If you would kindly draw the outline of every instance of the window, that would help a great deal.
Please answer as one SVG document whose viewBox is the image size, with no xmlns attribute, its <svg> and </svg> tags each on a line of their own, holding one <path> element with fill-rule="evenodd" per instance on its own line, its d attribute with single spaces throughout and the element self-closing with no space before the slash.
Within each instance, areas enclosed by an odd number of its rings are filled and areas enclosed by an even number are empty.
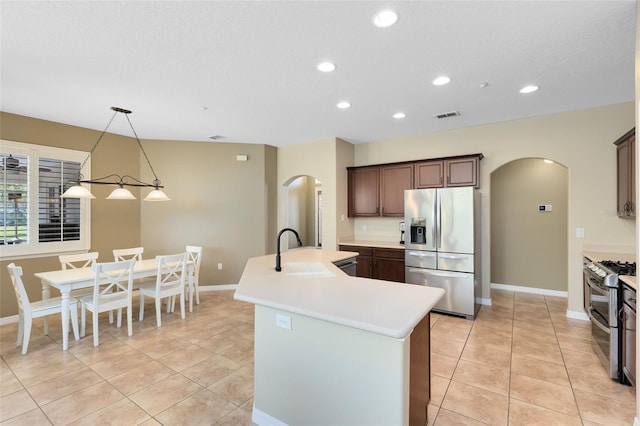
<svg viewBox="0 0 640 426">
<path fill-rule="evenodd" d="M 0 258 L 5 259 L 17 257 L 42 256 L 69 251 L 87 250 L 90 246 L 90 200 L 76 199 L 63 199 L 59 197 L 78 176 L 82 162 L 88 156 L 85 152 L 0 140 Z M 84 166 L 83 175 L 88 175 L 88 167 Z"/>
</svg>

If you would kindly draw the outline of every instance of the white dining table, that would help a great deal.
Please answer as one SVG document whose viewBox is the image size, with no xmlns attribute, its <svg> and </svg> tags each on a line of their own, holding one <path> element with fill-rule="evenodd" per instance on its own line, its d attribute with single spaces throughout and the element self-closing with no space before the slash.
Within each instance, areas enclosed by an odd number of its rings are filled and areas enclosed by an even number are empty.
<svg viewBox="0 0 640 426">
<path fill-rule="evenodd" d="M 69 316 L 69 309 L 70 293 L 72 290 L 93 287 L 95 278 L 95 273 L 91 267 L 41 272 L 33 274 L 42 281 L 42 298 L 47 300 L 50 296 L 50 287 L 58 288 L 61 294 L 62 304 L 62 320 L 63 350 L 68 350 Z M 155 259 L 146 259 L 141 261 L 136 261 L 134 266 L 133 279 L 156 277 L 158 266 Z M 187 262 L 187 276 L 192 280 L 192 275 L 191 270 L 193 266 L 191 262 Z M 45 334 L 48 334 L 48 321 L 45 316 Z"/>
</svg>

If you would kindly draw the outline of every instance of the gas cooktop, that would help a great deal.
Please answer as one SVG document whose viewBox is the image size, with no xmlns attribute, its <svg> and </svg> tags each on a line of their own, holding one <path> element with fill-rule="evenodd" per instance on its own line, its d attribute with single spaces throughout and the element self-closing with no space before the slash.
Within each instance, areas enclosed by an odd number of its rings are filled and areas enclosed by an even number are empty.
<svg viewBox="0 0 640 426">
<path fill-rule="evenodd" d="M 598 263 L 610 270 L 611 272 L 619 275 L 636 276 L 636 262 L 604 261 Z"/>
</svg>

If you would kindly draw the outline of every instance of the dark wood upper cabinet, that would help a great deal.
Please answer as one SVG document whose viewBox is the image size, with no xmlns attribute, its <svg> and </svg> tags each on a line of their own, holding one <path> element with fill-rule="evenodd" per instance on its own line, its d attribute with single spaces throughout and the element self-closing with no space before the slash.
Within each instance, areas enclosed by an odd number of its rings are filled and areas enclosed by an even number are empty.
<svg viewBox="0 0 640 426">
<path fill-rule="evenodd" d="M 353 168 L 348 170 L 348 215 L 351 217 L 358 217 L 379 216 L 380 212 L 379 208 L 380 168 L 376 166 L 374 167 Z"/>
<path fill-rule="evenodd" d="M 636 214 L 635 183 L 636 170 L 635 157 L 635 128 L 634 128 L 621 137 L 615 143 L 617 150 L 617 216 L 623 218 L 635 218 Z"/>
<path fill-rule="evenodd" d="M 412 164 L 404 164 L 396 166 L 385 166 L 380 168 L 381 194 L 381 216 L 404 217 L 404 190 L 413 188 L 413 179 L 414 169 Z"/>
<path fill-rule="evenodd" d="M 393 163 L 359 167 L 348 167 L 348 217 L 370 217 L 377 216 L 404 217 L 404 191 L 408 189 L 437 188 L 467 186 L 479 187 L 479 162 L 483 157 L 482 153 L 469 155 L 425 160 L 410 162 Z"/>
<path fill-rule="evenodd" d="M 441 188 L 444 184 L 444 160 L 438 161 L 431 161 L 415 163 L 414 167 L 415 169 L 415 179 L 414 188 L 418 189 L 429 188 Z"/>
<path fill-rule="evenodd" d="M 479 186 L 478 171 L 478 165 L 479 161 L 478 157 L 468 157 L 470 158 L 465 158 L 446 160 L 445 165 L 445 174 L 446 178 L 445 187 L 473 186 L 478 187 Z"/>
<path fill-rule="evenodd" d="M 479 156 L 473 156 L 471 157 L 427 161 L 415 163 L 415 177 L 414 188 L 418 189 L 429 188 L 458 187 L 461 186 L 479 186 L 478 172 Z"/>
</svg>

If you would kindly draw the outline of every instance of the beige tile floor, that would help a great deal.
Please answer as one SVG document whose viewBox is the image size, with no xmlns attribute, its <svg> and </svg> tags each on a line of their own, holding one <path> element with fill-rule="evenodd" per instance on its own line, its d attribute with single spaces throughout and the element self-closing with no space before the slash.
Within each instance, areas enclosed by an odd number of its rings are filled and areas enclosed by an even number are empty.
<svg viewBox="0 0 640 426">
<path fill-rule="evenodd" d="M 142 323 L 135 321 L 133 337 L 126 336 L 126 327 L 119 329 L 108 323 L 106 315 L 100 318 L 100 347 L 94 349 L 89 326 L 86 337 L 77 342 L 71 339 L 69 352 L 62 352 L 59 318 L 52 320 L 50 337 L 42 335 L 42 321 L 36 321 L 28 353 L 23 357 L 15 347 L 16 324 L 0 327 L 0 424 L 17 425 L 63 424 L 86 425 L 106 424 L 125 425 L 250 425 L 253 399 L 253 306 L 232 300 L 233 291 L 202 293 L 200 305 L 182 321 L 177 314 L 163 314 L 163 327 L 156 329 L 152 304 L 146 306 L 147 316 Z M 633 389 L 610 381 L 591 350 L 589 323 L 565 318 L 566 299 L 501 291 L 492 291 L 493 306 L 484 306 L 475 322 L 444 315 L 432 314 L 432 399 L 429 409 L 429 423 L 437 425 L 631 425 L 635 414 L 635 394 Z"/>
</svg>

